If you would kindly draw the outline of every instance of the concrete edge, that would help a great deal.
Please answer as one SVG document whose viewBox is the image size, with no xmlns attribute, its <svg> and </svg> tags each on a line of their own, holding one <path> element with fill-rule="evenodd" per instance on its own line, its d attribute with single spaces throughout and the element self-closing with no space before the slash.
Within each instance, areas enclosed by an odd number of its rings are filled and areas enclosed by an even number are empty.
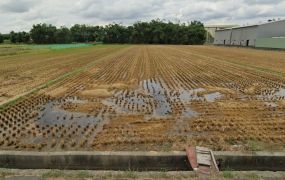
<svg viewBox="0 0 285 180">
<path fill-rule="evenodd" d="M 161 156 L 186 155 L 186 152 L 180 151 L 161 152 L 155 151 L 60 151 L 56 152 L 42 151 L 43 152 L 37 151 L 0 151 L 0 156 L 3 155 L 25 155 L 40 156 L 59 155 L 96 155 L 107 156 L 111 155 L 122 156 Z"/>
<path fill-rule="evenodd" d="M 55 152 L 39 152 L 17 151 L 0 151 L 0 168 L 33 169 L 55 169 L 86 170 L 124 170 L 153 171 L 159 171 L 166 170 L 177 171 L 192 170 L 187 159 L 186 152 L 181 151 L 163 152 L 158 152 L 154 151 L 144 152 L 140 151 L 136 152 L 126 152 L 128 151 L 121 152 L 99 151 L 77 151 Z M 222 170 L 247 171 L 257 170 L 266 171 L 285 171 L 285 152 L 255 152 L 251 153 L 233 152 L 216 152 L 214 154 L 219 167 Z"/>
</svg>

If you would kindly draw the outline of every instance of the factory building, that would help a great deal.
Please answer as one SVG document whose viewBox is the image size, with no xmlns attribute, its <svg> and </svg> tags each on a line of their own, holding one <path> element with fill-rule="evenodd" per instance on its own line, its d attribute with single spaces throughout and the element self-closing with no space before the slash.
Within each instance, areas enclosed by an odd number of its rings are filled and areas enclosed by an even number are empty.
<svg viewBox="0 0 285 180">
<path fill-rule="evenodd" d="M 219 45 L 245 46 L 263 48 L 285 48 L 285 20 L 281 20 L 283 21 L 275 21 L 257 25 L 230 28 L 218 30 L 215 33 L 215 37 L 214 44 Z"/>
<path fill-rule="evenodd" d="M 236 27 L 238 25 L 205 25 L 206 35 L 206 43 L 209 44 L 210 44 L 214 43 L 215 33 L 218 30 L 220 30 L 228 28 Z"/>
</svg>

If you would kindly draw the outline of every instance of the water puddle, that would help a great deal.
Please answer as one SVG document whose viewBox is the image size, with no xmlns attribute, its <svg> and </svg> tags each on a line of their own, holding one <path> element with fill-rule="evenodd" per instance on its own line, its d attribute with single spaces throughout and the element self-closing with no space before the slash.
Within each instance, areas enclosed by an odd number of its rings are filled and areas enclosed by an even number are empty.
<svg viewBox="0 0 285 180">
<path fill-rule="evenodd" d="M 277 91 L 274 95 L 281 97 L 285 97 L 285 88 L 280 88 L 279 91 Z"/>
<path fill-rule="evenodd" d="M 278 90 L 274 90 L 268 91 L 262 94 L 263 95 L 258 95 L 257 98 L 262 100 L 269 101 L 273 101 L 285 99 L 285 88 L 279 88 Z"/>
<path fill-rule="evenodd" d="M 97 124 L 103 120 L 102 111 L 96 116 L 92 116 L 86 113 L 77 112 L 73 112 L 60 108 L 61 103 L 62 101 L 71 103 L 84 103 L 87 101 L 80 100 L 76 98 L 65 98 L 67 99 L 54 101 L 49 102 L 43 106 L 41 111 L 40 111 L 38 116 L 36 120 L 38 124 L 45 125 L 68 125 L 75 124 L 83 126 L 86 126 L 92 124 Z"/>
<path fill-rule="evenodd" d="M 153 117 L 164 117 L 172 115 L 177 115 L 183 117 L 195 117 L 199 114 L 192 109 L 191 108 L 191 102 L 196 101 L 202 101 L 213 102 L 222 97 L 221 93 L 217 92 L 209 94 L 202 94 L 207 91 L 202 88 L 195 89 L 189 90 L 182 89 L 176 90 L 169 90 L 165 82 L 161 79 L 151 79 L 140 82 L 139 88 L 133 91 L 120 91 L 116 93 L 114 97 L 103 100 L 102 103 L 115 109 L 117 113 L 142 114 Z"/>
<path fill-rule="evenodd" d="M 152 118 L 163 118 L 171 116 L 182 119 L 196 117 L 200 114 L 190 107 L 194 101 L 198 101 L 211 103 L 222 97 L 222 93 L 216 92 L 206 94 L 206 89 L 201 88 L 189 90 L 182 89 L 174 90 L 170 90 L 162 79 L 151 79 L 142 81 L 137 89 L 133 90 L 118 90 L 113 97 L 100 100 L 104 107 L 95 108 L 88 113 L 78 112 L 74 112 L 72 111 L 82 104 L 89 103 L 88 100 L 81 99 L 78 97 L 67 97 L 52 101 L 44 105 L 37 118 L 37 123 L 44 125 L 68 125 L 75 124 L 83 126 L 98 124 L 103 121 L 119 115 L 144 115 L 145 119 Z M 67 104 L 67 108 L 63 108 Z M 71 106 L 71 110 L 69 110 Z"/>
<path fill-rule="evenodd" d="M 218 92 L 213 93 L 204 95 L 205 98 L 207 102 L 215 102 L 216 100 L 221 98 L 222 96 L 222 94 Z"/>
<path fill-rule="evenodd" d="M 76 104 L 83 104 L 89 102 L 86 100 L 80 99 L 79 97 L 75 96 L 71 97 L 68 97 L 62 100 L 65 102 L 68 102 Z"/>
<path fill-rule="evenodd" d="M 202 88 L 199 88 L 190 90 L 185 90 L 183 89 L 178 91 L 176 95 L 172 96 L 172 98 L 177 98 L 183 102 L 185 103 L 196 100 L 198 101 L 201 100 L 202 102 L 203 98 L 203 97 L 198 95 L 199 92 L 205 92 L 206 90 Z"/>
<path fill-rule="evenodd" d="M 182 118 L 196 117 L 200 114 L 195 111 L 189 108 L 185 108 L 187 109 L 183 111 L 181 115 Z"/>
</svg>

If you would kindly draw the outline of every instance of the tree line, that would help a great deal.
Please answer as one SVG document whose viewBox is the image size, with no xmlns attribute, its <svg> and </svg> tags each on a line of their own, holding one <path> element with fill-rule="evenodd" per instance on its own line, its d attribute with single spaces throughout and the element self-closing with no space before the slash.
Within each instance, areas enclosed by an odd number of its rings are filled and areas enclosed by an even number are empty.
<svg viewBox="0 0 285 180">
<path fill-rule="evenodd" d="M 56 28 L 58 27 L 48 24 L 35 24 L 29 32 L 16 32 L 12 31 L 10 34 L 10 41 L 13 43 L 25 43 L 48 44 L 63 44 L 75 42 L 78 43 L 99 42 L 108 43 L 118 43 L 122 44 L 126 43 L 137 44 L 203 44 L 205 41 L 205 36 L 206 32 L 203 23 L 197 21 L 193 21 L 190 23 L 180 23 L 166 22 L 159 20 L 153 20 L 149 22 L 137 22 L 130 26 L 126 26 L 116 23 L 103 26 L 92 26 L 76 24 L 70 28 L 64 27 Z M 1 43 L 1 36 L 0 41 Z"/>
<path fill-rule="evenodd" d="M 2 34 L 0 32 L 0 43 L 3 43 L 4 42 L 4 38 Z"/>
</svg>

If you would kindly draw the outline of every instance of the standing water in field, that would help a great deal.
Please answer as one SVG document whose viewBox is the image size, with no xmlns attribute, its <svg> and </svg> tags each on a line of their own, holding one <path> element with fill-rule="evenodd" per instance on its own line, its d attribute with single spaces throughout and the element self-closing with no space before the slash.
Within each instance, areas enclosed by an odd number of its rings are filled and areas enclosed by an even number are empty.
<svg viewBox="0 0 285 180">
<path fill-rule="evenodd" d="M 75 124 L 83 126 L 87 126 L 89 124 L 97 124 L 103 120 L 102 113 L 103 112 L 100 113 L 96 116 L 92 116 L 86 113 L 76 112 L 72 112 L 61 108 L 62 102 L 63 101 L 68 103 L 77 104 L 85 103 L 88 101 L 78 99 L 77 97 L 69 97 L 63 100 L 57 100 L 51 101 L 44 105 L 37 118 L 37 123 L 43 125 L 68 125 Z"/>
<path fill-rule="evenodd" d="M 153 114 L 153 115 L 158 116 L 164 116 L 168 115 L 172 113 L 171 103 L 168 98 L 166 89 L 164 89 L 160 83 L 157 83 L 152 79 L 144 81 L 143 82 L 143 88 L 144 92 L 148 92 L 146 93 L 152 100 L 154 105 Z"/>
<path fill-rule="evenodd" d="M 261 100 L 270 101 L 280 100 L 285 99 L 285 88 L 280 88 L 278 89 L 272 89 L 261 94 L 262 95 L 257 95 L 257 98 Z"/>
<path fill-rule="evenodd" d="M 217 99 L 221 98 L 222 96 L 222 94 L 218 92 L 213 93 L 207 94 L 204 96 L 207 102 L 213 102 Z"/>
<path fill-rule="evenodd" d="M 274 95 L 281 97 L 285 97 L 285 88 L 280 88 Z"/>
<path fill-rule="evenodd" d="M 189 118 L 196 117 L 200 114 L 194 110 L 190 105 L 195 101 L 201 101 L 211 103 L 222 97 L 222 94 L 218 92 L 207 94 L 205 89 L 201 88 L 186 90 L 181 88 L 177 90 L 175 89 L 169 89 L 162 79 L 149 79 L 141 82 L 137 90 L 121 90 L 116 92 L 113 97 L 101 100 L 103 106 L 92 110 L 88 113 L 75 109 L 79 106 L 85 105 L 88 101 L 75 96 L 60 99 L 49 102 L 43 106 L 36 120 L 38 124 L 47 125 L 66 125 L 77 124 L 83 126 L 91 124 L 97 124 L 116 115 L 135 115 L 142 114 L 146 119 L 151 118 L 165 118 L 163 117 Z"/>
<path fill-rule="evenodd" d="M 143 114 L 152 117 L 161 117 L 176 116 L 187 117 L 189 118 L 198 116 L 197 112 L 191 108 L 191 101 L 202 101 L 213 102 L 218 99 L 223 95 L 218 92 L 203 95 L 199 95 L 199 93 L 204 93 L 207 91 L 205 89 L 201 88 L 189 90 L 182 89 L 176 90 L 170 90 L 167 86 L 162 79 L 148 79 L 140 82 L 139 88 L 133 91 L 123 90 L 116 93 L 114 97 L 103 100 L 102 103 L 108 106 L 110 106 L 117 111 L 117 113 L 139 114 Z"/>
</svg>

